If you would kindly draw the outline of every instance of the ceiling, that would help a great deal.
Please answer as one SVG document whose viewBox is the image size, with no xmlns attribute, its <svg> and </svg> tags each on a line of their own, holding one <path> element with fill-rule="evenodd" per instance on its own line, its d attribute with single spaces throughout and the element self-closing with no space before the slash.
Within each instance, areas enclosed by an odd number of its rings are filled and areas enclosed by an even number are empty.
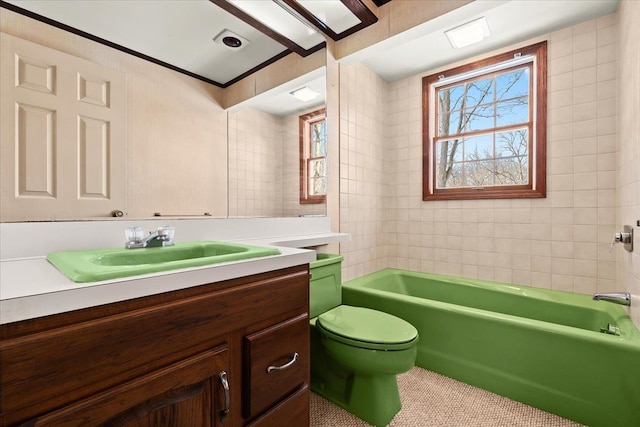
<svg viewBox="0 0 640 427">
<path fill-rule="evenodd" d="M 477 0 L 466 5 L 354 54 L 342 61 L 346 64 L 361 62 L 388 82 L 392 82 L 413 75 L 523 41 L 594 18 L 615 12 L 619 0 Z M 458 49 L 453 48 L 445 35 L 444 31 L 481 17 L 485 17 L 491 33 L 489 37 L 479 43 Z"/>
<path fill-rule="evenodd" d="M 222 87 L 255 67 L 279 55 L 290 53 L 286 47 L 208 0 L 167 0 L 159 1 L 137 0 L 6 0 L 10 4 L 53 21 L 48 23 L 60 24 L 111 44 L 165 64 Z M 233 49 L 213 40 L 226 29 L 250 42 L 238 49 Z"/>
<path fill-rule="evenodd" d="M 359 0 L 164 0 L 160 1 L 138 0 L 1 0 L 0 6 L 7 8 L 69 31 L 195 77 L 221 87 L 226 87 L 268 64 L 293 52 L 304 57 L 325 47 L 325 37 L 339 40 L 376 22 L 377 16 Z M 237 45 L 225 43 L 230 36 Z M 373 0 L 379 5 L 391 0 Z"/>
<path fill-rule="evenodd" d="M 219 0 L 0 0 L 0 5 L 128 52 L 219 86 L 225 87 L 267 64 L 291 53 L 295 46 L 265 33 L 254 21 L 252 26 L 239 17 L 241 13 L 233 13 L 217 5 L 228 2 Z M 593 18 L 615 12 L 619 0 L 477 0 L 339 60 L 346 65 L 360 61 L 385 80 L 390 82 L 522 41 Z M 325 85 L 324 70 L 317 70 L 239 105 L 235 109 L 248 105 L 274 114 L 285 115 L 324 103 Z M 460 49 L 454 49 L 444 35 L 444 31 L 482 16 L 487 20 L 491 35 L 480 43 Z M 288 94 L 303 85 L 310 85 L 320 91 L 320 97 L 305 105 Z M 248 41 L 239 49 L 232 49 L 213 40 L 226 30 Z M 427 8 L 430 0 L 394 0 L 401 1 L 423 2 Z M 390 0 L 373 0 L 382 8 Z M 305 51 L 311 52 L 323 47 L 323 43 Z M 338 39 L 351 33 L 337 34 Z M 291 0 L 280 0 L 287 3 L 296 3 Z M 315 0 L 296 0 L 301 3 Z M 342 3 L 360 3 L 353 0 Z"/>
</svg>

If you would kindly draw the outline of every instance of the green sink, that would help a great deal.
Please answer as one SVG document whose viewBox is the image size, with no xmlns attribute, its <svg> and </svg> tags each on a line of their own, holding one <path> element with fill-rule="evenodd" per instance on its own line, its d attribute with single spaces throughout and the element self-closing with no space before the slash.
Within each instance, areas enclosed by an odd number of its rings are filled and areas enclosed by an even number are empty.
<svg viewBox="0 0 640 427">
<path fill-rule="evenodd" d="M 195 241 L 197 242 L 178 243 L 173 246 L 136 249 L 119 248 L 54 252 L 47 255 L 47 260 L 73 281 L 82 283 L 98 281 L 164 271 L 254 258 L 280 254 L 279 249 L 240 244 L 212 241 Z"/>
</svg>

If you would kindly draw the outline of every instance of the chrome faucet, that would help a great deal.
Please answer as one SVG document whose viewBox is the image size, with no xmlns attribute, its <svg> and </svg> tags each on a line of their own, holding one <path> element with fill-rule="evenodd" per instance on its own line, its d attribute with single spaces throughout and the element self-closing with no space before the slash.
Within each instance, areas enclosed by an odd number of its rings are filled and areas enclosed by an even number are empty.
<svg viewBox="0 0 640 427">
<path fill-rule="evenodd" d="M 144 231 L 141 227 L 130 227 L 126 230 L 127 242 L 125 246 L 127 249 L 159 247 L 166 246 L 170 246 L 174 245 L 173 237 L 175 229 L 170 226 L 157 227 L 159 228 L 155 231 L 151 231 L 147 237 L 142 238 Z"/>
<path fill-rule="evenodd" d="M 631 295 L 627 291 L 622 293 L 597 293 L 593 296 L 593 300 L 597 301 L 601 300 L 611 302 L 617 304 L 629 306 L 631 305 Z"/>
</svg>

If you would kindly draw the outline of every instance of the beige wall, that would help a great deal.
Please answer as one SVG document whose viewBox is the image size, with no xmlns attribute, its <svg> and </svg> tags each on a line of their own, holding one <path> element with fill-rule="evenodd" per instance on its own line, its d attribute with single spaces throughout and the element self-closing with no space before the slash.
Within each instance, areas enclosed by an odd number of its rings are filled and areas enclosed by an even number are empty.
<svg viewBox="0 0 640 427">
<path fill-rule="evenodd" d="M 609 253 L 609 243 L 615 230 L 616 168 L 616 15 L 610 15 L 549 34 L 548 194 L 546 199 L 517 200 L 438 201 L 422 202 L 421 197 L 421 130 L 421 77 L 432 72 L 427 72 L 388 85 L 360 65 L 341 69 L 341 231 L 353 233 L 353 243 L 340 245 L 345 257 L 345 280 L 384 267 L 393 267 L 587 293 L 617 289 L 615 253 Z M 370 92 L 380 93 L 374 102 Z M 377 154 L 381 148 L 385 154 L 378 159 Z"/>
<path fill-rule="evenodd" d="M 124 72 L 127 77 L 127 132 L 128 158 L 127 175 L 128 189 L 126 210 L 129 217 L 150 217 L 155 212 L 172 215 L 194 215 L 209 212 L 214 216 L 224 217 L 227 213 L 227 182 L 226 163 L 227 155 L 226 114 L 220 105 L 221 89 L 149 62 L 69 33 L 1 8 L 0 13 L 0 31 Z"/>
<path fill-rule="evenodd" d="M 635 230 L 634 252 L 630 253 L 618 248 L 616 249 L 618 270 L 617 277 L 621 289 L 625 289 L 635 295 L 631 312 L 635 324 L 640 328 L 640 227 L 635 225 L 640 219 L 640 59 L 640 3 L 634 0 L 622 0 L 618 8 L 618 92 L 618 119 L 619 149 L 617 155 L 617 209 L 616 224 L 619 229 L 625 224 L 633 226 Z"/>
</svg>

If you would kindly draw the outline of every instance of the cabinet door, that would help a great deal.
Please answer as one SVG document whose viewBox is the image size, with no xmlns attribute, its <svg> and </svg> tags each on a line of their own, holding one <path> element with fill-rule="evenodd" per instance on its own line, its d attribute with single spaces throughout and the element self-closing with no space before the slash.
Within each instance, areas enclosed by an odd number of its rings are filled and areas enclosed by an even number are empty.
<svg viewBox="0 0 640 427">
<path fill-rule="evenodd" d="M 220 427 L 228 425 L 229 392 L 227 375 L 228 359 L 228 348 L 225 346 L 204 352 L 108 390 L 74 404 L 40 417 L 25 424 L 46 427 L 88 427 L 92 426 L 115 427 Z"/>
</svg>

